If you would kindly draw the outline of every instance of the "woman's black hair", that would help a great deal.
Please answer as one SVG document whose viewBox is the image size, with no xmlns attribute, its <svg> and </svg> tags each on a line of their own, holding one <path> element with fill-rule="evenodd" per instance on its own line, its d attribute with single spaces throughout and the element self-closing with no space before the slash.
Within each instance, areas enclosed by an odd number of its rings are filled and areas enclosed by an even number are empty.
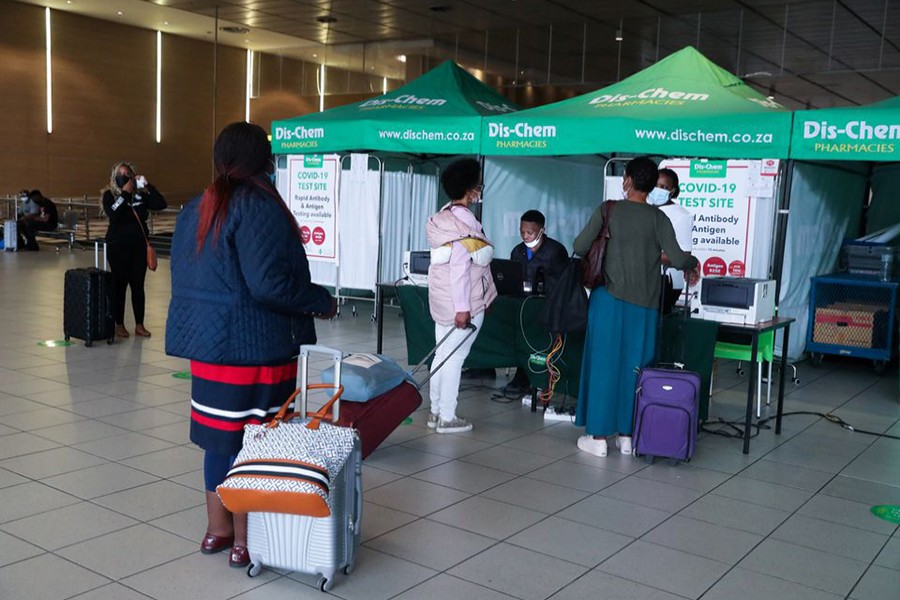
<svg viewBox="0 0 900 600">
<path fill-rule="evenodd" d="M 667 168 L 663 168 L 658 170 L 658 176 L 664 176 L 668 178 L 671 182 L 673 186 L 673 189 L 671 193 L 671 200 L 677 198 L 680 192 L 680 186 L 679 179 L 677 174 L 674 170 Z"/>
<path fill-rule="evenodd" d="M 470 158 L 465 158 L 453 162 L 445 169 L 441 177 L 441 182 L 446 195 L 452 200 L 461 200 L 469 190 L 477 186 L 481 183 L 481 168 L 480 164 L 477 160 Z"/>
<path fill-rule="evenodd" d="M 651 192 L 656 186 L 658 178 L 658 171 L 657 166 L 652 160 L 647 157 L 638 157 L 628 162 L 624 174 L 632 179 L 633 187 L 636 191 L 647 193 Z"/>
</svg>

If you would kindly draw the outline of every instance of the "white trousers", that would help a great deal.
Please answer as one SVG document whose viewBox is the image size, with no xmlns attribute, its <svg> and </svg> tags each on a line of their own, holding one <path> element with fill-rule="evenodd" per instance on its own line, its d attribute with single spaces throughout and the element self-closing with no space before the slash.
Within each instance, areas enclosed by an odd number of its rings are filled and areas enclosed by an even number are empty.
<svg viewBox="0 0 900 600">
<path fill-rule="evenodd" d="M 470 351 L 481 328 L 484 318 L 484 311 L 472 317 L 471 322 L 478 330 L 467 339 L 454 354 L 449 355 L 469 333 L 470 329 L 458 329 L 454 325 L 446 326 L 435 323 L 435 340 L 440 341 L 450 330 L 455 332 L 438 348 L 432 361 L 432 371 L 446 359 L 445 363 L 432 377 L 429 383 L 431 404 L 431 413 L 439 415 L 440 420 L 449 421 L 456 417 L 456 412 L 461 374 L 463 364 Z"/>
</svg>

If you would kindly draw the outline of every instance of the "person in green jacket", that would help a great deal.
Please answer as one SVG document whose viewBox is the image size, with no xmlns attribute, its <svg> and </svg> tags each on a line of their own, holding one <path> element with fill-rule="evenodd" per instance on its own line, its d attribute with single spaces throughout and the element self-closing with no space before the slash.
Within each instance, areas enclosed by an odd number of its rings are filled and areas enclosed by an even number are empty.
<svg viewBox="0 0 900 600">
<path fill-rule="evenodd" d="M 633 412 L 637 370 L 647 366 L 654 358 L 661 289 L 661 253 L 665 252 L 671 265 L 679 269 L 692 270 L 692 284 L 699 276 L 698 260 L 680 249 L 671 222 L 661 210 L 647 203 L 647 197 L 656 185 L 658 177 L 657 165 L 647 157 L 638 157 L 627 163 L 623 185 L 624 200 L 615 203 L 609 217 L 610 234 L 603 266 L 606 284 L 591 291 L 588 319 L 575 424 L 585 427 L 586 434 L 577 440 L 578 449 L 603 458 L 607 453 L 607 437 L 616 436 L 616 444 L 622 454 L 632 454 Z M 602 210 L 599 206 L 574 242 L 574 251 L 581 256 L 587 255 L 603 224 Z"/>
</svg>

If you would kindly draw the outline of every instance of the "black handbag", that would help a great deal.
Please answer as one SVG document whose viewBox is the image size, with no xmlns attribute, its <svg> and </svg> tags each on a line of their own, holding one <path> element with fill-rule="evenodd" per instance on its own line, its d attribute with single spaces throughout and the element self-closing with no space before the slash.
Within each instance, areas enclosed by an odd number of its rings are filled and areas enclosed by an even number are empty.
<svg viewBox="0 0 900 600">
<path fill-rule="evenodd" d="M 582 283 L 582 260 L 572 257 L 548 293 L 538 318 L 542 326 L 552 333 L 566 333 L 585 329 L 587 325 L 589 300 L 588 295 Z"/>
</svg>

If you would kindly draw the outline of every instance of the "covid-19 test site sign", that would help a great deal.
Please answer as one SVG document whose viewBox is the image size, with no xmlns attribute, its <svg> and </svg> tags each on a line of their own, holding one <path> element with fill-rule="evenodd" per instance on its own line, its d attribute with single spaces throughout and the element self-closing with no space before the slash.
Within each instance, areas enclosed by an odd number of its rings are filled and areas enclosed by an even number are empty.
<svg viewBox="0 0 900 600">
<path fill-rule="evenodd" d="M 312 154 L 288 156 L 286 196 L 288 206 L 299 226 L 306 253 L 309 260 L 335 262 L 337 255 L 337 243 L 338 179 L 339 159 L 337 155 Z"/>
<path fill-rule="evenodd" d="M 703 276 L 765 277 L 768 265 L 774 203 L 774 183 L 778 168 L 778 160 L 765 159 L 756 161 L 676 160 L 663 161 L 659 167 L 672 169 L 679 177 L 680 193 L 676 201 L 693 214 L 693 254 L 700 262 Z"/>
</svg>

